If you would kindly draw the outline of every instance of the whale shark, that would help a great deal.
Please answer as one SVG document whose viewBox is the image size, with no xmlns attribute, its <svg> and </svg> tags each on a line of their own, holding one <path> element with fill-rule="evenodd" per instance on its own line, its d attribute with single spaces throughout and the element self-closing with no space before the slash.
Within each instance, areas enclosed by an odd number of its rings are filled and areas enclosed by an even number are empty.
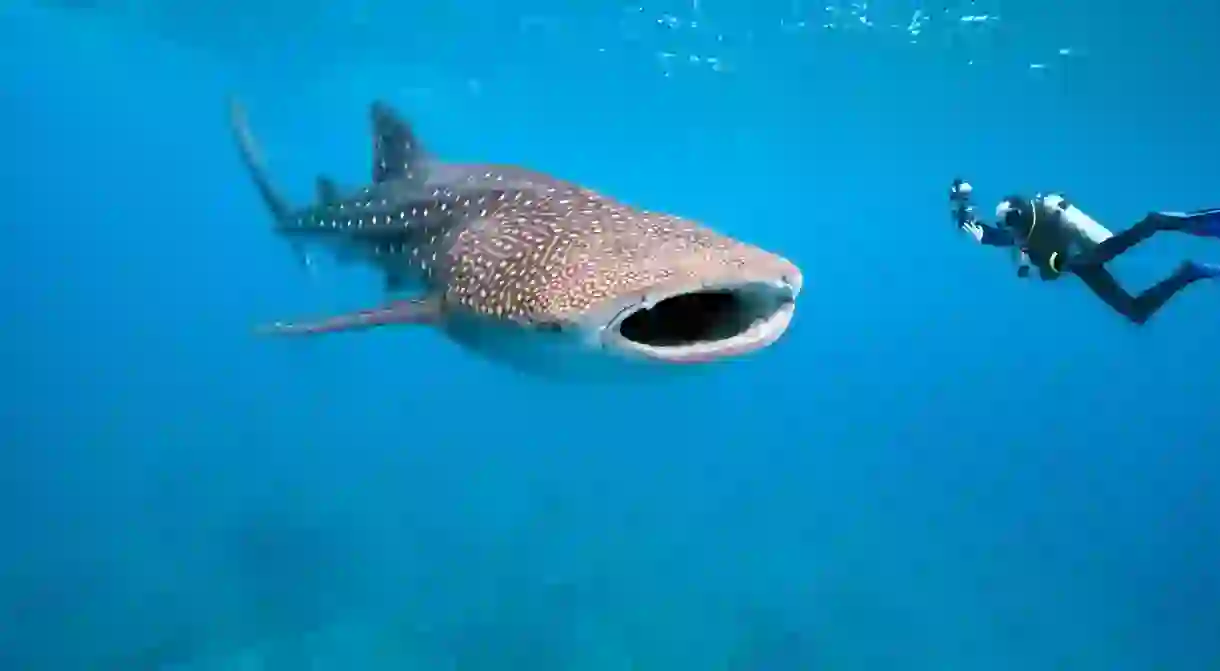
<svg viewBox="0 0 1220 671">
<path fill-rule="evenodd" d="M 273 221 L 274 232 L 300 254 L 318 247 L 344 260 L 369 264 L 384 277 L 386 296 L 373 307 L 343 314 L 266 324 L 258 329 L 264 334 L 312 336 L 408 325 L 431 327 L 468 350 L 524 371 L 562 375 L 593 360 L 605 363 L 697 364 L 741 358 L 776 343 L 789 328 L 803 281 L 799 267 L 782 256 L 728 236 L 691 219 L 635 206 L 573 182 L 515 165 L 445 162 L 427 151 L 410 123 L 388 103 L 376 100 L 369 105 L 373 145 L 371 179 L 366 186 L 345 192 L 326 176 L 318 177 L 315 203 L 293 207 L 273 185 L 242 102 L 231 99 L 230 124 L 241 159 Z"/>
</svg>

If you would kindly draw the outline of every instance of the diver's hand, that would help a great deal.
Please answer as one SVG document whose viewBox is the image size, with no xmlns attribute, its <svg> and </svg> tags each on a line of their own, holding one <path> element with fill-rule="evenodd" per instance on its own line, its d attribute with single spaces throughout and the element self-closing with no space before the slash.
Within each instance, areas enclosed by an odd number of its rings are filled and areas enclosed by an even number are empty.
<svg viewBox="0 0 1220 671">
<path fill-rule="evenodd" d="M 961 223 L 960 228 L 974 238 L 977 242 L 981 243 L 984 236 L 984 230 L 982 226 L 976 222 L 970 221 Z"/>
</svg>

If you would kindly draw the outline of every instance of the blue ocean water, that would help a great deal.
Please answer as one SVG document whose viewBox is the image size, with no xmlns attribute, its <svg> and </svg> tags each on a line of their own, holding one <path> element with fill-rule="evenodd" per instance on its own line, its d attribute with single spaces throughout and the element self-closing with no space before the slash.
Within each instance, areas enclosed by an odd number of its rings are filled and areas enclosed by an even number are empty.
<svg viewBox="0 0 1220 671">
<path fill-rule="evenodd" d="M 0 8 L 0 147 L 4 147 L 0 440 L 0 668 L 7 670 L 295 669 L 901 671 L 1215 671 L 1220 662 L 1220 285 L 1192 286 L 1144 328 L 1129 327 L 1073 281 L 1018 281 L 1004 252 L 974 246 L 948 222 L 945 187 L 955 175 L 970 178 L 984 205 L 1012 192 L 1061 191 L 1116 230 L 1151 210 L 1220 206 L 1220 132 L 1208 87 L 1218 78 L 1220 7 L 1177 0 L 1141 6 L 1086 1 L 805 3 L 800 0 L 563 3 L 456 0 L 415 8 L 381 0 L 204 2 L 19 1 Z M 369 171 L 366 104 L 381 97 L 408 113 L 431 148 L 445 157 L 527 164 L 651 207 L 697 218 L 796 260 L 807 278 L 793 330 L 772 350 L 706 375 L 594 386 L 529 379 L 474 357 L 423 329 L 299 341 L 257 339 L 250 327 L 272 319 L 362 306 L 380 297 L 377 277 L 356 267 L 303 272 L 271 228 L 229 141 L 223 101 L 234 92 L 246 101 L 276 177 L 304 202 L 318 171 L 358 185 Z M 1161 235 L 1118 261 L 1116 271 L 1135 287 L 1155 281 L 1186 256 L 1220 262 L 1220 241 Z"/>
</svg>

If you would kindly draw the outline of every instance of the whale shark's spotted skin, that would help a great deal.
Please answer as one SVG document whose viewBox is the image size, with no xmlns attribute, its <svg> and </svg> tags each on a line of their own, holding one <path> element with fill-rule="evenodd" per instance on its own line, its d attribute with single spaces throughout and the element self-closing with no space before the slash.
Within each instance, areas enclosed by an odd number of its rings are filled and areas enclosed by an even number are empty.
<svg viewBox="0 0 1220 671">
<path fill-rule="evenodd" d="M 445 328 L 457 339 L 473 345 L 467 329 L 446 328 L 478 318 L 481 327 L 505 322 L 517 328 L 568 331 L 593 349 L 629 351 L 639 357 L 679 362 L 722 358 L 764 346 L 782 334 L 801 283 L 800 270 L 784 259 L 683 218 L 631 206 L 579 185 L 516 166 L 446 164 L 427 158 L 409 126 L 385 104 L 372 105 L 374 136 L 373 184 L 344 197 L 328 179 L 319 180 L 319 203 L 303 210 L 292 210 L 271 187 L 240 108 L 234 108 L 234 125 L 243 157 L 277 222 L 277 230 L 297 246 L 318 242 L 346 258 L 358 257 L 384 271 L 389 289 L 418 288 L 419 297 L 374 310 L 306 324 L 277 324 L 273 330 L 282 333 L 320 333 L 397 323 L 431 323 Z M 736 343 L 702 341 L 662 348 L 602 336 L 620 320 L 663 299 L 707 290 L 727 292 L 750 290 L 773 301 L 757 317 L 764 322 L 769 308 L 782 318 L 776 329 Z"/>
</svg>

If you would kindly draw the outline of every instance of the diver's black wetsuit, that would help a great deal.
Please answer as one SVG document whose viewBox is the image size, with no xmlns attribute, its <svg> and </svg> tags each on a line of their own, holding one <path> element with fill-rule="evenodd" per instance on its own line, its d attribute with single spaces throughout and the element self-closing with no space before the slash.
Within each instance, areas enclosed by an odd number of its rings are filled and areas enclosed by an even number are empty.
<svg viewBox="0 0 1220 671">
<path fill-rule="evenodd" d="M 1004 218 L 1004 227 L 992 227 L 976 219 L 969 223 L 982 228 L 981 244 L 1000 247 L 1020 247 L 1031 263 L 1039 268 L 1041 279 L 1052 280 L 1067 272 L 1079 277 L 1092 292 L 1113 309 L 1136 325 L 1144 324 L 1177 293 L 1194 282 L 1220 275 L 1220 268 L 1185 261 L 1169 276 L 1135 297 L 1126 291 L 1105 267 L 1106 263 L 1160 231 L 1179 231 L 1212 237 L 1217 235 L 1216 228 L 1220 228 L 1220 210 L 1205 210 L 1192 213 L 1151 213 L 1135 225 L 1106 239 L 1089 250 L 1080 250 L 1077 232 L 1061 218 L 1069 206 L 1065 200 L 1054 206 L 1044 203 L 1043 199 L 1032 200 L 1014 196 L 1005 200 L 1010 206 Z"/>
<path fill-rule="evenodd" d="M 1194 282 L 1209 277 L 1204 273 L 1198 272 L 1191 262 L 1184 262 L 1170 275 L 1134 297 L 1122 287 L 1116 279 L 1103 265 L 1160 230 L 1176 230 L 1173 222 L 1155 212 L 1129 228 L 1103 241 L 1089 252 L 1068 258 L 1063 272 L 1070 272 L 1080 278 L 1090 290 L 1108 305 L 1137 325 L 1143 325 L 1177 293 Z"/>
</svg>

